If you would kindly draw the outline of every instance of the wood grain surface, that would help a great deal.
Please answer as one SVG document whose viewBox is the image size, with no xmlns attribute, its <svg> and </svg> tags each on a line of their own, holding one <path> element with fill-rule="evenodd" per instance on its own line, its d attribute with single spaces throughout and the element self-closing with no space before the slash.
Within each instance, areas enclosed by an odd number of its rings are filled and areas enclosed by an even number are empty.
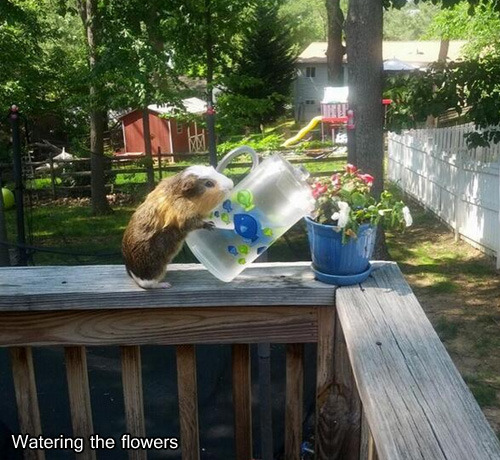
<svg viewBox="0 0 500 460">
<path fill-rule="evenodd" d="M 250 345 L 238 344 L 232 346 L 232 376 L 233 398 L 234 420 L 235 444 L 235 460 L 252 460 L 252 417 L 251 394 Z"/>
<path fill-rule="evenodd" d="M 317 335 L 317 319 L 313 307 L 285 307 L 276 307 L 172 308 L 159 308 L 147 310 L 147 315 L 143 309 L 28 312 L 0 312 L 0 346 L 31 345 L 99 345 L 188 344 L 196 343 L 219 344 L 271 342 L 284 343 L 296 340 L 303 342 L 315 342 Z"/>
<path fill-rule="evenodd" d="M 42 434 L 37 392 L 32 352 L 31 347 L 12 347 L 10 351 L 12 366 L 12 370 L 18 413 L 20 434 L 28 434 L 34 437 Z M 25 449 L 24 454 L 24 460 L 45 460 L 45 455 L 43 450 L 37 450 Z"/>
<path fill-rule="evenodd" d="M 339 446 L 338 457 L 344 460 L 356 460 L 360 459 L 361 430 L 361 403 L 350 363 L 343 331 L 337 316 L 335 325 L 334 362 L 334 370 L 335 382 L 341 396 L 345 401 L 348 414 L 345 420 L 343 420 L 343 439 L 340 439 L 340 424 L 337 420 L 337 434 Z"/>
<path fill-rule="evenodd" d="M 479 460 L 500 458 L 500 444 L 478 405 L 459 373 L 396 264 L 386 264 L 381 268 L 374 271 L 371 278 L 361 286 L 340 287 L 337 292 L 337 310 L 344 334 L 351 363 L 363 406 L 376 446 L 378 457 L 382 460 L 394 459 Z"/>
<path fill-rule="evenodd" d="M 322 307 L 318 309 L 318 333 L 316 387 L 316 416 L 315 451 L 317 460 L 324 460 L 339 459 L 337 455 L 341 449 L 341 443 L 339 443 L 339 434 L 343 434 L 345 430 L 343 422 L 347 409 L 343 396 L 339 392 L 339 388 L 335 381 L 334 370 L 335 317 L 335 308 L 331 307 Z"/>
<path fill-rule="evenodd" d="M 95 450 L 90 449 L 89 437 L 94 434 L 92 416 L 88 374 L 87 365 L 86 351 L 85 347 L 73 347 L 65 347 L 65 357 L 67 381 L 73 433 L 73 437 L 83 437 L 85 446 L 84 451 L 80 454 L 76 454 L 76 459 L 87 460 L 96 460 L 96 455 Z"/>
<path fill-rule="evenodd" d="M 285 421 L 285 458 L 288 460 L 300 460 L 301 454 L 301 445 L 303 440 L 302 433 L 303 413 L 304 361 L 304 344 L 294 343 L 286 346 L 286 392 Z"/>
<path fill-rule="evenodd" d="M 182 460 L 200 460 L 199 435 L 198 408 L 197 388 L 196 359 L 195 347 L 192 345 L 181 345 L 176 347 L 177 371 L 180 433 L 182 456 Z"/>
<path fill-rule="evenodd" d="M 166 278 L 172 285 L 171 289 L 142 290 L 126 275 L 124 265 L 85 266 L 5 267 L 0 268 L 0 311 L 41 310 L 58 310 L 113 309 L 167 307 L 193 307 L 259 305 L 333 305 L 335 287 L 315 281 L 308 262 L 297 263 L 273 263 L 253 264 L 230 283 L 225 283 L 217 279 L 198 264 L 170 265 Z"/>
<path fill-rule="evenodd" d="M 126 428 L 128 433 L 133 437 L 146 437 L 145 429 L 142 378 L 141 354 L 139 346 L 121 346 L 122 373 L 122 382 L 124 398 Z M 147 460 L 147 454 L 145 450 L 139 449 L 129 449 L 128 454 L 128 460 Z"/>
</svg>

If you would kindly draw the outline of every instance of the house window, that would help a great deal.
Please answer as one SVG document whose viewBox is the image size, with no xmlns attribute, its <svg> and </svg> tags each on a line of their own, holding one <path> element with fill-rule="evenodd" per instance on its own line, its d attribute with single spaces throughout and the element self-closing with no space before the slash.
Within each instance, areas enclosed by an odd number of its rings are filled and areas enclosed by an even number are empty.
<svg viewBox="0 0 500 460">
<path fill-rule="evenodd" d="M 315 103 L 315 101 L 313 100 L 306 100 L 305 103 L 307 105 L 314 105 Z"/>
<path fill-rule="evenodd" d="M 306 77 L 315 78 L 316 70 L 316 68 L 314 67 L 306 67 Z"/>
<path fill-rule="evenodd" d="M 182 134 L 183 132 L 183 124 L 179 123 L 176 124 L 177 128 L 177 134 Z"/>
</svg>

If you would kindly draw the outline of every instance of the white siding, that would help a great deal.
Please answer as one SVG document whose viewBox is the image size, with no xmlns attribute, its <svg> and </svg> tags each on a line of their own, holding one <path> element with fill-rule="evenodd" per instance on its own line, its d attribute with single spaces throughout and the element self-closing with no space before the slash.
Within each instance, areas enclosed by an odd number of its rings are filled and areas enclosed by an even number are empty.
<svg viewBox="0 0 500 460">
<path fill-rule="evenodd" d="M 298 121 L 307 121 L 315 116 L 320 115 L 320 102 L 323 97 L 324 87 L 327 86 L 328 81 L 326 64 L 299 64 L 297 70 L 297 76 L 294 87 L 295 89 L 294 99 L 295 117 Z M 306 77 L 306 67 L 315 67 L 315 77 Z M 314 101 L 314 104 L 307 104 L 306 101 Z"/>
<path fill-rule="evenodd" d="M 462 134 L 473 129 L 470 124 L 456 127 L 405 131 L 400 134 L 389 133 L 388 154 L 388 178 L 440 217 L 454 229 L 457 237 L 462 237 L 473 245 L 489 252 L 497 254 L 497 265 L 500 269 L 500 145 L 484 148 L 468 150 Z"/>
</svg>

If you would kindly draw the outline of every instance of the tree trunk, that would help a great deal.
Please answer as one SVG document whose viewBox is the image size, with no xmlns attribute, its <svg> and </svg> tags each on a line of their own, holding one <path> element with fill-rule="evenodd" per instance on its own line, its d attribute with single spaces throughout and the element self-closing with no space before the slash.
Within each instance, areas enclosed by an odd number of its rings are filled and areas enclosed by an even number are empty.
<svg viewBox="0 0 500 460">
<path fill-rule="evenodd" d="M 448 55 L 449 47 L 449 39 L 446 39 L 442 38 L 440 42 L 440 47 L 438 57 L 438 62 L 440 62 L 445 63 Z"/>
<path fill-rule="evenodd" d="M 348 161 L 354 164 L 365 172 L 374 176 L 373 194 L 378 197 L 383 189 L 383 169 L 384 147 L 382 94 L 383 90 L 383 70 L 382 47 L 383 13 L 381 0 L 350 0 L 346 23 L 346 34 L 349 86 L 349 106 L 354 112 L 354 120 L 355 128 L 350 133 L 355 145 L 354 151 L 348 150 Z"/>
<path fill-rule="evenodd" d="M 106 198 L 105 175 L 106 160 L 104 154 L 104 133 L 107 123 L 107 116 L 106 111 L 99 106 L 98 100 L 99 92 L 98 85 L 95 78 L 92 77 L 89 90 L 91 107 L 90 114 L 90 140 L 91 162 L 91 191 L 92 213 L 96 215 L 108 214 L 112 211 Z M 90 71 L 94 70 L 97 64 L 98 59 L 99 33 L 99 24 L 97 6 L 97 0 L 78 0 L 78 6 L 84 27 L 87 40 L 89 65 Z"/>
<path fill-rule="evenodd" d="M 105 171 L 108 163 L 104 154 L 104 133 L 107 123 L 107 116 L 106 111 L 100 110 L 92 110 L 90 114 L 90 139 L 91 161 L 91 202 L 93 215 L 99 215 L 108 214 L 112 212 L 106 197 L 106 186 Z"/>
<path fill-rule="evenodd" d="M 382 103 L 383 83 L 383 64 L 382 51 L 383 29 L 383 9 L 381 0 L 350 0 L 346 23 L 346 35 L 349 87 L 349 106 L 354 112 L 355 129 L 348 133 L 348 161 L 374 177 L 374 182 L 371 193 L 378 199 L 384 187 L 384 173 L 383 162 L 384 158 L 383 107 Z M 375 245 L 374 257 L 378 259 L 389 259 L 383 228 L 379 227 Z"/>
<path fill-rule="evenodd" d="M 151 138 L 149 118 L 149 111 L 146 105 L 143 109 L 142 114 L 143 128 L 143 132 L 145 151 L 145 163 L 147 175 L 147 184 L 150 191 L 154 189 L 155 185 L 154 171 L 153 164 L 151 142 Z"/>
<path fill-rule="evenodd" d="M 344 26 L 344 16 L 340 6 L 340 0 L 326 0 L 326 7 L 328 20 L 327 23 L 328 45 L 326 54 L 327 56 L 327 62 L 329 83 L 335 86 L 344 86 L 344 81 L 343 68 L 342 66 L 345 49 L 342 43 L 342 34 Z"/>
<path fill-rule="evenodd" d="M 439 52 L 437 61 L 445 64 L 449 49 L 449 40 L 447 39 L 441 38 Z M 433 115 L 428 115 L 426 121 L 426 127 L 432 128 L 436 128 L 438 125 L 438 117 L 434 117 Z M 434 93 L 438 90 L 435 84 L 433 88 Z"/>
</svg>

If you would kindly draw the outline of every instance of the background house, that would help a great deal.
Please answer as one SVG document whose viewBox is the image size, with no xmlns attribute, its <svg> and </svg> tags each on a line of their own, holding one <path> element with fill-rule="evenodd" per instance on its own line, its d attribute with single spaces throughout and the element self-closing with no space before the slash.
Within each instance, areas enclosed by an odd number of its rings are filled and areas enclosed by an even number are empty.
<svg viewBox="0 0 500 460">
<path fill-rule="evenodd" d="M 206 151 L 207 136 L 205 129 L 195 122 L 182 122 L 173 117 L 173 108 L 168 106 L 148 105 L 152 152 L 153 156 L 159 153 L 185 153 Z M 124 149 L 118 155 L 138 156 L 143 155 L 145 150 L 142 114 L 142 109 L 136 109 L 121 116 L 124 144 Z M 182 100 L 187 113 L 202 115 L 206 110 L 206 103 L 200 99 L 194 97 Z"/>
<path fill-rule="evenodd" d="M 326 54 L 327 42 L 312 42 L 299 56 L 296 63 L 297 71 L 297 77 L 294 83 L 293 91 L 294 95 L 294 113 L 296 121 L 307 121 L 321 113 L 320 102 L 323 97 L 324 87 L 329 86 Z M 437 61 L 439 53 L 440 41 L 383 41 L 383 50 L 384 70 L 392 72 L 397 71 L 408 71 L 427 68 L 430 63 Z M 448 60 L 455 60 L 460 57 L 460 51 L 466 41 L 449 41 Z M 346 68 L 347 63 L 344 56 L 344 85 L 348 85 Z"/>
</svg>

